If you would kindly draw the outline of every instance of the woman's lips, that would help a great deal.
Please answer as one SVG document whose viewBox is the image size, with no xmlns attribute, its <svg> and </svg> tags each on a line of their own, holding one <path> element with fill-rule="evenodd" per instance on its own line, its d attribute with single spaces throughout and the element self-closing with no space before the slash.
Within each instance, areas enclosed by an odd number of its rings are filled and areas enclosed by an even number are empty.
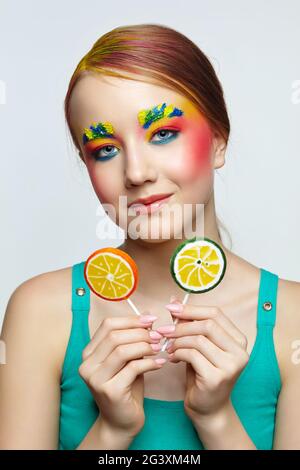
<svg viewBox="0 0 300 470">
<path fill-rule="evenodd" d="M 129 207 L 133 209 L 134 209 L 136 214 L 138 215 L 152 213 L 157 212 L 163 205 L 167 203 L 173 194 L 170 195 L 162 199 L 157 200 L 149 204 L 133 204 Z"/>
</svg>

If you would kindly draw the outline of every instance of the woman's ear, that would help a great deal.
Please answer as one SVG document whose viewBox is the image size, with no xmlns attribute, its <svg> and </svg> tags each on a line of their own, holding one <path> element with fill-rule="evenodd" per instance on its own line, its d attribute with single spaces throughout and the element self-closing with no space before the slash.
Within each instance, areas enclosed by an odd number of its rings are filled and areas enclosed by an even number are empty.
<svg viewBox="0 0 300 470">
<path fill-rule="evenodd" d="M 222 167 L 225 163 L 225 156 L 227 145 L 223 137 L 216 133 L 214 133 L 214 139 L 213 137 L 214 145 L 213 157 L 214 163 L 214 168 L 217 169 Z"/>
</svg>

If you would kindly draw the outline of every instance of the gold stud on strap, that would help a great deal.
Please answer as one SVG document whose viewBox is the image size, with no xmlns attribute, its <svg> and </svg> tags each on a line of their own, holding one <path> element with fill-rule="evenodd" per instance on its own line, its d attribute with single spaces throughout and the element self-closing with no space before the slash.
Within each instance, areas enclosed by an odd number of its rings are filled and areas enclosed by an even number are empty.
<svg viewBox="0 0 300 470">
<path fill-rule="evenodd" d="M 85 289 L 86 288 L 80 287 L 76 289 L 76 293 L 78 296 L 82 296 L 85 295 L 86 292 Z"/>
<path fill-rule="evenodd" d="M 269 311 L 272 309 L 272 303 L 268 301 L 266 302 L 264 302 L 263 307 L 264 310 Z"/>
</svg>

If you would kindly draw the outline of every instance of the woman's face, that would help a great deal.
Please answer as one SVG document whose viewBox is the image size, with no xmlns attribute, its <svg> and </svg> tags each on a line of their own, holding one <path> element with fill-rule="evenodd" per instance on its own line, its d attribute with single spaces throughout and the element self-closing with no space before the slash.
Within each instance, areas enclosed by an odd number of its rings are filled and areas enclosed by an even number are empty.
<svg viewBox="0 0 300 470">
<path fill-rule="evenodd" d="M 70 104 L 71 125 L 75 133 L 94 189 L 101 203 L 112 205 L 116 214 L 116 223 L 128 231 L 128 224 L 138 228 L 139 237 L 150 242 L 158 241 L 165 237 L 163 232 L 168 224 L 169 238 L 182 230 L 183 219 L 177 216 L 166 217 L 167 211 L 180 208 L 182 212 L 189 206 L 193 210 L 184 216 L 191 221 L 195 216 L 195 204 L 206 204 L 212 195 L 214 170 L 224 164 L 225 144 L 212 131 L 206 120 L 190 100 L 178 93 L 165 87 L 139 81 L 134 81 L 115 77 L 87 74 L 76 85 L 72 93 Z M 127 207 L 139 198 L 145 198 L 158 194 L 172 194 L 160 208 L 153 203 L 150 210 L 148 205 L 147 215 Z M 153 107 L 159 107 L 166 102 L 166 112 L 158 119 L 153 118 Z M 98 123 L 105 124 L 98 133 L 86 132 L 93 124 L 94 128 Z M 120 204 L 119 196 L 126 196 L 125 203 Z M 160 218 L 164 221 L 162 225 L 152 224 Z M 149 233 L 149 223 L 157 229 Z"/>
</svg>

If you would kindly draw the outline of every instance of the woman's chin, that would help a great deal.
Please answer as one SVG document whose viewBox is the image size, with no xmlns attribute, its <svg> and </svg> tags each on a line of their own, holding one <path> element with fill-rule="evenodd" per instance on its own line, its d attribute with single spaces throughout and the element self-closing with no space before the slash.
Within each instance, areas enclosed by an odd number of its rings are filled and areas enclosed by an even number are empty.
<svg viewBox="0 0 300 470">
<path fill-rule="evenodd" d="M 146 244 L 158 244 L 163 243 L 168 241 L 170 240 L 162 237 L 161 238 L 157 237 L 159 238 L 148 238 L 142 239 L 144 238 L 140 238 L 136 241 L 139 243 Z"/>
<path fill-rule="evenodd" d="M 155 230 L 151 232 L 141 229 L 138 233 L 135 231 L 127 231 L 127 237 L 142 243 L 145 244 L 155 244 L 167 242 L 177 237 L 179 243 L 182 239 L 182 228 L 180 227 L 174 230 L 174 228 L 167 228 L 165 227 L 162 229 Z"/>
</svg>

